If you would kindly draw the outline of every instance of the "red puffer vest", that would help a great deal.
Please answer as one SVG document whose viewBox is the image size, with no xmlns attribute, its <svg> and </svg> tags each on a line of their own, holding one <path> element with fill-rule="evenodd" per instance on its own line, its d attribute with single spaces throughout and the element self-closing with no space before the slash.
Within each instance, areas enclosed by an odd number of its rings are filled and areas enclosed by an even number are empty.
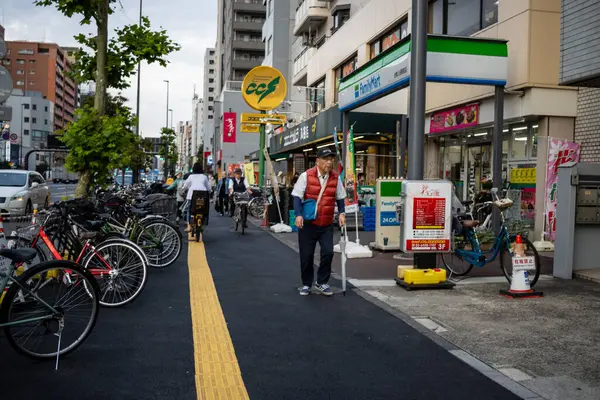
<svg viewBox="0 0 600 400">
<path fill-rule="evenodd" d="M 320 226 L 327 226 L 332 224 L 334 220 L 334 215 L 336 199 L 336 192 L 338 181 L 338 175 L 331 169 L 327 182 L 317 209 L 317 218 L 313 221 L 306 221 L 309 223 Z M 307 170 L 307 184 L 305 194 L 305 199 L 313 199 L 317 202 L 321 188 L 321 184 L 318 175 L 317 166 Z"/>
</svg>

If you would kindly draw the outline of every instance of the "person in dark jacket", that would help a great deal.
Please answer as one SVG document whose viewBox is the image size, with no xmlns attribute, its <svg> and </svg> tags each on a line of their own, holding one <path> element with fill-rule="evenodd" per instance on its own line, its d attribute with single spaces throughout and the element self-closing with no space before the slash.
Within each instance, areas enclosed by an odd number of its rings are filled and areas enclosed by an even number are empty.
<svg viewBox="0 0 600 400">
<path fill-rule="evenodd" d="M 345 204 L 346 192 L 338 175 L 332 168 L 336 153 L 327 147 L 318 150 L 316 166 L 304 172 L 299 176 L 292 192 L 298 233 L 302 286 L 299 294 L 305 296 L 310 293 L 310 289 L 314 281 L 314 254 L 317 241 L 321 250 L 321 255 L 315 288 L 323 294 L 329 296 L 333 294 L 328 284 L 331 273 L 331 266 L 334 254 L 333 247 L 333 228 L 335 208 L 337 204 L 340 225 L 345 225 Z M 304 201 L 311 199 L 316 202 L 316 218 L 309 220 L 304 220 Z"/>
</svg>

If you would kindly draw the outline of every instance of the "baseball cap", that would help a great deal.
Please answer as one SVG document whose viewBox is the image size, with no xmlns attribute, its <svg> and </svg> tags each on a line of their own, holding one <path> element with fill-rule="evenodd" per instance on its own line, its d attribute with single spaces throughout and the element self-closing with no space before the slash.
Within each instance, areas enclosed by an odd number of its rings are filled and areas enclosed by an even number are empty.
<svg viewBox="0 0 600 400">
<path fill-rule="evenodd" d="M 234 173 L 238 173 L 241 174 L 242 172 L 241 168 L 235 168 Z"/>
<path fill-rule="evenodd" d="M 336 155 L 336 153 L 334 151 L 327 147 L 326 147 L 319 149 L 317 153 L 317 157 L 320 158 L 335 157 Z"/>
</svg>

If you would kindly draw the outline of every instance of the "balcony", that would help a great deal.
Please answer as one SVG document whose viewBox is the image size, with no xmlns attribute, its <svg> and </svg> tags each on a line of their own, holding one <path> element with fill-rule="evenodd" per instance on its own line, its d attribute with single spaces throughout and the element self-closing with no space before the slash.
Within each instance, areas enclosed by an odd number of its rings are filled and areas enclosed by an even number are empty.
<svg viewBox="0 0 600 400">
<path fill-rule="evenodd" d="M 231 64 L 233 69 L 236 69 L 249 70 L 253 68 L 262 64 L 263 59 L 262 58 L 246 59 L 240 58 L 236 58 L 232 60 Z"/>
<path fill-rule="evenodd" d="M 233 3 L 233 10 L 246 11 L 251 12 L 264 13 L 266 16 L 266 7 L 263 3 L 263 0 L 235 0 Z"/>
<path fill-rule="evenodd" d="M 257 32 L 262 32 L 262 27 L 263 29 L 264 22 L 260 22 L 240 21 L 234 21 L 233 24 L 233 29 L 234 31 Z"/>
<path fill-rule="evenodd" d="M 262 40 L 254 40 L 234 39 L 232 45 L 233 50 L 245 50 L 264 51 L 265 50 L 265 46 Z"/>
<path fill-rule="evenodd" d="M 310 31 L 316 32 L 317 28 L 329 18 L 330 14 L 326 1 L 310 0 L 304 0 L 297 10 L 296 14 L 294 30 L 294 35 L 299 36 Z"/>
<path fill-rule="evenodd" d="M 230 91 L 241 91 L 243 81 L 226 81 L 225 84 L 225 89 L 223 90 Z"/>
</svg>

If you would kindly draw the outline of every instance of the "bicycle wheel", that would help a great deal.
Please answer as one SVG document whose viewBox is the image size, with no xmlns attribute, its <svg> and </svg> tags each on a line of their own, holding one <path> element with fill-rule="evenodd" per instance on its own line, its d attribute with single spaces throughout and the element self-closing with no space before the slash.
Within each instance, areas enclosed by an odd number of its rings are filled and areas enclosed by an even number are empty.
<svg viewBox="0 0 600 400">
<path fill-rule="evenodd" d="M 84 260 L 83 265 L 98 281 L 100 288 L 100 304 L 107 307 L 118 307 L 130 303 L 140 295 L 147 282 L 147 265 L 143 254 L 136 247 L 125 240 L 111 240 L 96 247 Z"/>
<path fill-rule="evenodd" d="M 527 238 L 523 237 L 522 240 L 525 247 L 525 256 L 533 256 L 535 259 L 535 272 L 528 271 L 530 286 L 533 287 L 537 282 L 539 278 L 541 270 L 541 263 L 539 255 L 537 251 L 531 242 Z M 509 283 L 512 281 L 512 257 L 513 253 L 512 250 L 504 245 L 500 258 L 500 262 L 503 273 Z M 510 244 L 514 243 L 516 236 L 511 234 L 510 239 Z"/>
<path fill-rule="evenodd" d="M 260 219 L 262 219 L 264 215 L 265 202 L 264 198 L 260 197 L 256 197 L 251 200 L 248 205 L 248 209 L 250 214 L 251 215 L 255 218 Z"/>
<path fill-rule="evenodd" d="M 467 275 L 472 269 L 473 265 L 468 262 L 463 260 L 463 258 L 454 251 L 450 253 L 445 253 L 441 254 L 441 258 L 443 263 L 445 267 L 452 275 L 461 276 Z M 454 246 L 454 250 L 472 251 L 473 247 L 472 243 L 466 238 L 459 237 L 453 239 L 455 243 Z"/>
<path fill-rule="evenodd" d="M 163 268 L 172 264 L 177 260 L 181 253 L 183 245 L 182 244 L 183 240 L 182 235 L 179 229 L 174 227 L 170 224 L 156 221 L 144 227 L 134 241 L 137 244 L 143 249 L 147 256 L 149 266 L 157 268 Z"/>
<path fill-rule="evenodd" d="M 85 341 L 95 326 L 99 309 L 99 286 L 93 276 L 80 265 L 70 261 L 52 260 L 37 265 L 25 271 L 17 280 L 23 287 L 30 287 L 29 280 L 43 279 L 44 283 L 29 291 L 21 289 L 18 284 L 12 284 L 4 297 L 0 311 L 0 322 L 12 324 L 3 329 L 10 345 L 19 353 L 33 358 L 50 359 L 54 358 L 59 354 L 63 356 L 73 351 Z M 54 312 L 48 305 L 54 307 Z M 31 321 L 34 317 L 39 319 Z"/>
<path fill-rule="evenodd" d="M 242 220 L 241 227 L 241 234 L 244 235 L 247 222 L 247 209 L 246 207 L 242 207 L 240 211 L 241 217 L 241 222 Z"/>
</svg>

